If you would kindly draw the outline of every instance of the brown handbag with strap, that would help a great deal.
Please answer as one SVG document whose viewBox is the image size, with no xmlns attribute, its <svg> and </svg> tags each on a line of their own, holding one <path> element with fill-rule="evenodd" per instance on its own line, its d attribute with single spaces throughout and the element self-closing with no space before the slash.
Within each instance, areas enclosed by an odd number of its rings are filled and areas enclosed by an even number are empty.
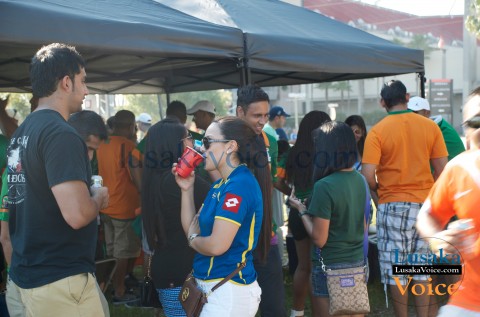
<svg viewBox="0 0 480 317">
<path fill-rule="evenodd" d="M 199 317 L 204 305 L 208 302 L 207 297 L 217 289 L 232 278 L 242 269 L 247 265 L 245 263 L 241 263 L 234 271 L 221 281 L 212 288 L 208 294 L 204 293 L 198 286 L 195 277 L 190 273 L 187 277 L 185 281 L 179 294 L 179 300 L 187 316 L 188 317 Z"/>
</svg>

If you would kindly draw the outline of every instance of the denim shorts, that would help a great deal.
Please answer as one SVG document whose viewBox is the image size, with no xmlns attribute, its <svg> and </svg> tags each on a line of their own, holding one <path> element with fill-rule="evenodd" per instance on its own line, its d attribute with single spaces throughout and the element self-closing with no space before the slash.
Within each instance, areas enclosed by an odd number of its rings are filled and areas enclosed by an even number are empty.
<svg viewBox="0 0 480 317">
<path fill-rule="evenodd" d="M 323 270 L 321 266 L 317 264 L 313 266 L 312 273 L 312 287 L 314 296 L 323 297 L 329 297 L 326 277 Z M 365 262 L 362 260 L 357 262 L 349 263 L 340 263 L 329 265 L 328 264 L 327 269 L 342 269 L 358 267 L 363 266 Z"/>
</svg>

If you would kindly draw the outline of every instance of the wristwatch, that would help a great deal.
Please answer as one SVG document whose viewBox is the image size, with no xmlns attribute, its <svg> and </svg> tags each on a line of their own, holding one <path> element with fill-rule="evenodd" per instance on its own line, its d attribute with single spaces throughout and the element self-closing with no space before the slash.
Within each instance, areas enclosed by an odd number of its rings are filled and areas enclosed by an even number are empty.
<svg viewBox="0 0 480 317">
<path fill-rule="evenodd" d="M 308 215 L 308 211 L 306 210 L 299 212 L 300 217 L 303 217 L 304 215 Z"/>
<path fill-rule="evenodd" d="M 199 235 L 195 233 L 193 234 L 191 234 L 188 238 L 188 243 L 191 248 L 191 244 L 194 239 Z"/>
</svg>

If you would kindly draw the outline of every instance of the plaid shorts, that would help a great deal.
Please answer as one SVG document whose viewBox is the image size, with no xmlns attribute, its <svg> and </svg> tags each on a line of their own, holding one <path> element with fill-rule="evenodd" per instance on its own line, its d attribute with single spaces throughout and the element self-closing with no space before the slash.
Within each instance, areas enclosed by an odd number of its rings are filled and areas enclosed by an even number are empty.
<svg viewBox="0 0 480 317">
<path fill-rule="evenodd" d="M 408 254 L 424 254 L 428 253 L 428 243 L 419 237 L 418 233 L 415 226 L 417 217 L 422 204 L 406 202 L 390 202 L 392 203 L 379 204 L 377 212 L 377 231 L 379 259 L 382 284 L 396 285 L 393 277 L 397 277 L 401 285 L 407 285 L 409 275 L 393 275 L 392 268 L 393 264 L 405 263 Z M 419 281 L 426 281 L 429 275 L 412 275 L 413 279 Z"/>
</svg>

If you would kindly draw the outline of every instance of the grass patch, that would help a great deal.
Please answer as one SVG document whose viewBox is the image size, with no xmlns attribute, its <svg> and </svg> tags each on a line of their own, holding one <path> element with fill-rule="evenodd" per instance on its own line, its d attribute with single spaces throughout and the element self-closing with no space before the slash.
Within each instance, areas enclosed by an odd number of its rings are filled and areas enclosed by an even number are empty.
<svg viewBox="0 0 480 317">
<path fill-rule="evenodd" d="M 385 297 L 383 286 L 378 279 L 369 282 L 368 288 L 371 312 L 367 317 L 387 317 L 394 316 L 393 304 L 390 294 L 389 297 L 388 309 L 386 306 Z M 143 308 L 134 307 L 130 308 L 123 305 L 111 305 L 111 288 L 107 293 L 107 300 L 109 301 L 110 309 L 110 313 L 112 317 L 165 317 L 161 309 Z M 286 316 L 289 316 L 292 307 L 293 295 L 293 285 L 292 287 L 293 280 L 292 276 L 288 273 L 288 270 L 284 270 L 285 303 L 286 307 L 285 308 Z M 312 317 L 310 301 L 307 297 L 307 301 L 305 309 L 305 317 Z M 141 267 L 135 268 L 135 275 L 141 280 Z M 415 310 L 413 306 L 409 306 L 409 316 L 415 316 Z M 413 304 L 413 298 L 409 298 L 409 303 Z M 442 298 L 440 302 L 445 304 L 445 298 Z M 256 313 L 258 317 L 260 316 L 260 313 Z"/>
</svg>

